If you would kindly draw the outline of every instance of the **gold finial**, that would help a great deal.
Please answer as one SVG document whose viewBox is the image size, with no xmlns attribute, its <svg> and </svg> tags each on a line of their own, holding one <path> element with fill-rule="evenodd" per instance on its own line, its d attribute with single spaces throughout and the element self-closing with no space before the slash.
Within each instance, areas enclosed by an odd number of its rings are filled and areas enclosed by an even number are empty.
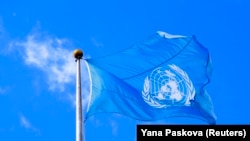
<svg viewBox="0 0 250 141">
<path fill-rule="evenodd" d="M 81 59 L 83 55 L 83 53 L 80 49 L 76 49 L 75 51 L 74 49 L 74 57 L 77 59 Z"/>
</svg>

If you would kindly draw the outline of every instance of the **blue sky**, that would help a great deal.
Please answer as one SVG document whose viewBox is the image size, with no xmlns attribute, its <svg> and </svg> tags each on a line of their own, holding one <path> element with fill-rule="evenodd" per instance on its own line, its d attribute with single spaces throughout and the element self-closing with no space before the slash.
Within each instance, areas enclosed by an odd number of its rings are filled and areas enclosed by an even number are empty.
<svg viewBox="0 0 250 141">
<path fill-rule="evenodd" d="M 6 141 L 20 140 L 31 141 L 43 141 L 47 140 L 70 141 L 75 140 L 75 108 L 74 104 L 75 92 L 75 63 L 72 54 L 74 49 L 81 48 L 85 53 L 85 57 L 95 57 L 109 54 L 124 49 L 141 41 L 160 30 L 173 34 L 178 34 L 187 36 L 194 35 L 209 50 L 213 65 L 213 75 L 207 89 L 212 99 L 217 117 L 217 124 L 250 124 L 250 93 L 248 89 L 250 85 L 249 51 L 250 46 L 249 37 L 250 30 L 249 9 L 250 4 L 249 0 L 209 0 L 199 1 L 177 0 L 173 1 L 167 0 L 144 1 L 140 0 L 113 1 L 109 0 L 75 1 L 70 0 L 58 1 L 40 0 L 36 1 L 26 0 L 19 1 L 15 0 L 0 1 L 0 128 L 0 139 Z M 145 122 L 136 121 L 124 116 L 107 114 L 94 116 L 85 123 L 85 135 L 86 141 L 109 140 L 120 141 L 135 140 L 136 124 Z M 171 124 L 176 123 L 203 123 L 193 119 L 168 119 L 149 123 L 146 124 L 157 123 Z M 83 88 L 83 104 L 86 104 L 87 91 Z M 83 68 L 82 85 L 88 80 Z"/>
</svg>

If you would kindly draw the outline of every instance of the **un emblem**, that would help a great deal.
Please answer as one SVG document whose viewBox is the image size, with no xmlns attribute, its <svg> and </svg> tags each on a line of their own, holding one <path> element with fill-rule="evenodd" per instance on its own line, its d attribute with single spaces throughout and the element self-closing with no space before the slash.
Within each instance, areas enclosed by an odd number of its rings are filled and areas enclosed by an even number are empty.
<svg viewBox="0 0 250 141">
<path fill-rule="evenodd" d="M 142 96 L 145 102 L 151 106 L 157 108 L 166 108 L 172 106 L 188 106 L 191 104 L 191 100 L 193 100 L 195 95 L 195 89 L 193 85 L 186 72 L 182 70 L 182 69 L 175 65 L 169 65 L 165 68 L 161 67 L 157 68 L 152 71 L 150 75 L 145 78 L 144 85 L 142 92 Z"/>
</svg>

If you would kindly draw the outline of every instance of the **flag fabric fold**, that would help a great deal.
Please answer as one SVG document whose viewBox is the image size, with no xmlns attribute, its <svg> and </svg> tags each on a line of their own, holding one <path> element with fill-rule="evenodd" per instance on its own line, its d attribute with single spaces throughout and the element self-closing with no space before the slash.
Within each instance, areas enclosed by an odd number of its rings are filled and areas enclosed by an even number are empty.
<svg viewBox="0 0 250 141">
<path fill-rule="evenodd" d="M 85 120 L 94 115 L 100 113 L 116 113 L 128 116 L 137 120 L 150 121 L 162 119 L 170 117 L 189 117 L 198 118 L 204 120 L 210 124 L 216 124 L 216 116 L 214 112 L 212 100 L 207 92 L 205 87 L 209 83 L 212 70 L 211 61 L 208 50 L 199 43 L 195 36 L 190 37 L 178 35 L 172 35 L 165 32 L 157 32 L 157 33 L 143 41 L 122 51 L 102 57 L 96 58 L 85 59 L 90 76 L 90 97 Z"/>
</svg>

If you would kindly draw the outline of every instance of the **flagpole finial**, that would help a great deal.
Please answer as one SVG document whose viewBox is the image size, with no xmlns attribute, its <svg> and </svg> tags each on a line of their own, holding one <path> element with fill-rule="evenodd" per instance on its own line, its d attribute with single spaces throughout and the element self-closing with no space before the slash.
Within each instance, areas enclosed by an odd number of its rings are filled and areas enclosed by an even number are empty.
<svg viewBox="0 0 250 141">
<path fill-rule="evenodd" d="M 82 50 L 78 49 L 74 50 L 74 54 L 73 52 L 75 58 L 77 59 L 81 59 L 83 55 L 83 54 Z"/>
</svg>

